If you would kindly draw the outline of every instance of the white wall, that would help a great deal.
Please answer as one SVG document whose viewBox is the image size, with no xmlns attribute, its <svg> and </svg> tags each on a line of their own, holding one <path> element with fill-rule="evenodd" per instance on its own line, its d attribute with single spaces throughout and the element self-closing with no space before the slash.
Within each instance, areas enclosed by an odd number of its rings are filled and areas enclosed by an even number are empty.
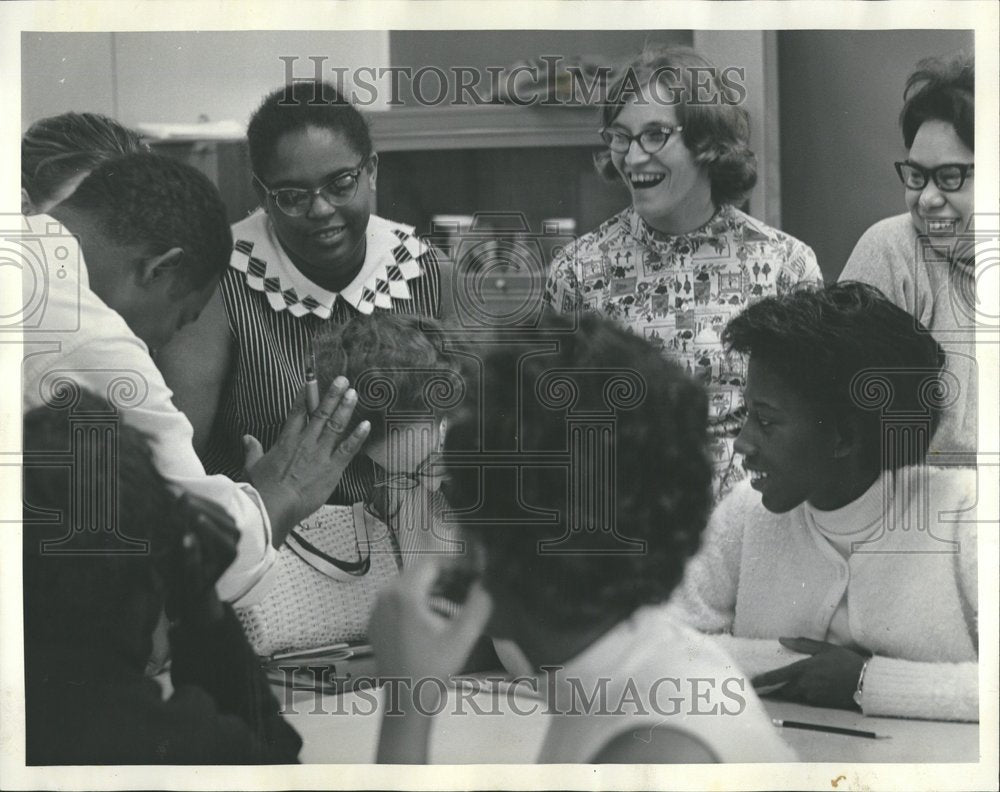
<svg viewBox="0 0 1000 792">
<path fill-rule="evenodd" d="M 326 56 L 325 67 L 347 67 L 349 73 L 359 66 L 383 67 L 389 65 L 389 36 L 387 31 L 326 32 L 318 31 L 236 31 L 228 32 L 28 33 L 22 37 L 22 129 L 42 117 L 72 110 L 103 112 L 131 126 L 140 122 L 193 123 L 205 115 L 210 121 L 233 120 L 244 122 L 263 96 L 286 82 L 286 65 L 278 56 L 297 56 L 295 76 L 311 76 L 315 71 L 309 56 Z M 367 109 L 381 109 L 388 93 L 381 90 L 378 103 Z M 332 79 L 332 70 L 323 75 Z"/>
</svg>

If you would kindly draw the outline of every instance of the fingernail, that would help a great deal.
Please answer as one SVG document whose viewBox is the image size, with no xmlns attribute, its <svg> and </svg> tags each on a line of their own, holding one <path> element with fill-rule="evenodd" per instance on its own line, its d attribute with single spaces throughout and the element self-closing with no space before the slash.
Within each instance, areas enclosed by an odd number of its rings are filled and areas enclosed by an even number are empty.
<svg viewBox="0 0 1000 792">
<path fill-rule="evenodd" d="M 344 400 L 348 402 L 354 402 L 357 397 L 357 392 L 353 389 L 348 389 L 344 396 Z"/>
<path fill-rule="evenodd" d="M 341 375 L 335 378 L 333 382 L 333 386 L 340 390 L 346 389 L 349 384 L 347 378 Z"/>
<path fill-rule="evenodd" d="M 372 426 L 368 420 L 363 420 L 359 425 L 359 430 L 364 432 L 368 432 Z"/>
</svg>

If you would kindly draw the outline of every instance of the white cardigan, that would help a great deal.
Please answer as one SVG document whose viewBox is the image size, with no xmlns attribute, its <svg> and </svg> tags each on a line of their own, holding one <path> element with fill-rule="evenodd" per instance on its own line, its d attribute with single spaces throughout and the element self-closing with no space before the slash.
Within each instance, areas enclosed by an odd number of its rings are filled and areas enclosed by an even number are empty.
<svg viewBox="0 0 1000 792">
<path fill-rule="evenodd" d="M 845 560 L 813 524 L 806 504 L 781 515 L 769 513 L 746 481 L 742 483 L 716 508 L 699 554 L 689 563 L 684 582 L 671 601 L 679 616 L 703 632 L 720 633 L 719 641 L 749 676 L 804 657 L 778 645 L 778 637 L 826 639 L 832 618 L 846 591 L 852 640 L 874 653 L 866 672 L 862 705 L 865 714 L 978 721 L 977 537 L 975 524 L 976 470 L 917 467 L 883 475 L 862 498 L 877 505 L 872 516 L 880 525 L 870 542 L 854 549 Z M 856 519 L 859 511 L 850 505 L 839 511 Z M 837 518 L 837 512 L 826 512 L 824 522 Z"/>
</svg>

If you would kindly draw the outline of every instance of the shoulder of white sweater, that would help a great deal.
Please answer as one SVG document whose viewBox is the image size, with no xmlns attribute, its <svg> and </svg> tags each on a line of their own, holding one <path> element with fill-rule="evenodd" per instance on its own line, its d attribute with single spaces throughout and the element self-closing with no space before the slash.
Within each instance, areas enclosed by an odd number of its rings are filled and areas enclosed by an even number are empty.
<svg viewBox="0 0 1000 792">
<path fill-rule="evenodd" d="M 978 474 L 976 468 L 966 467 L 938 467 L 926 465 L 904 467 L 896 472 L 897 484 L 896 491 L 906 494 L 911 502 L 916 498 L 926 496 L 929 503 L 939 510 L 965 510 L 974 508 L 977 502 Z"/>
<path fill-rule="evenodd" d="M 903 273 L 908 272 L 916 254 L 916 233 L 909 215 L 903 214 L 880 220 L 867 229 L 858 240 L 839 279 L 844 280 L 854 280 L 859 279 L 869 283 L 870 278 L 883 272 L 887 267 L 890 272 L 900 267 Z"/>
<path fill-rule="evenodd" d="M 916 232 L 909 214 L 904 213 L 886 218 L 876 222 L 863 233 L 860 240 L 872 243 L 878 243 L 882 246 L 903 246 L 911 255 L 913 251 L 913 244 L 917 236 Z"/>
<path fill-rule="evenodd" d="M 711 516 L 710 525 L 721 524 L 744 524 L 747 512 L 756 506 L 760 507 L 760 495 L 751 487 L 749 479 L 744 479 L 736 484 L 716 506 Z"/>
<path fill-rule="evenodd" d="M 716 507 L 709 524 L 709 531 L 717 537 L 724 536 L 731 540 L 765 531 L 772 536 L 796 521 L 801 522 L 800 516 L 802 505 L 787 513 L 776 514 L 769 511 L 763 506 L 760 494 L 751 487 L 749 479 L 745 479 L 734 486 L 727 495 Z"/>
</svg>

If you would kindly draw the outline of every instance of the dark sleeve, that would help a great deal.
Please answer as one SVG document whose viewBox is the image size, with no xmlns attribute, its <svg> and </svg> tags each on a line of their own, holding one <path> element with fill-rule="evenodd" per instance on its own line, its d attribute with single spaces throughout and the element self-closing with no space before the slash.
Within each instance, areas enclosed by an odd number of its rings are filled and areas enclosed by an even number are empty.
<svg viewBox="0 0 1000 792">
<path fill-rule="evenodd" d="M 258 659 L 250 647 L 235 615 L 229 605 L 224 605 L 224 616 L 221 620 L 205 624 L 178 624 L 171 632 L 172 666 L 171 675 L 176 697 L 181 695 L 187 686 L 198 687 L 212 699 L 220 714 L 237 718 L 246 726 L 250 749 L 250 761 L 260 763 L 296 763 L 302 743 L 298 734 L 280 715 L 278 702 L 272 694 Z"/>
</svg>

